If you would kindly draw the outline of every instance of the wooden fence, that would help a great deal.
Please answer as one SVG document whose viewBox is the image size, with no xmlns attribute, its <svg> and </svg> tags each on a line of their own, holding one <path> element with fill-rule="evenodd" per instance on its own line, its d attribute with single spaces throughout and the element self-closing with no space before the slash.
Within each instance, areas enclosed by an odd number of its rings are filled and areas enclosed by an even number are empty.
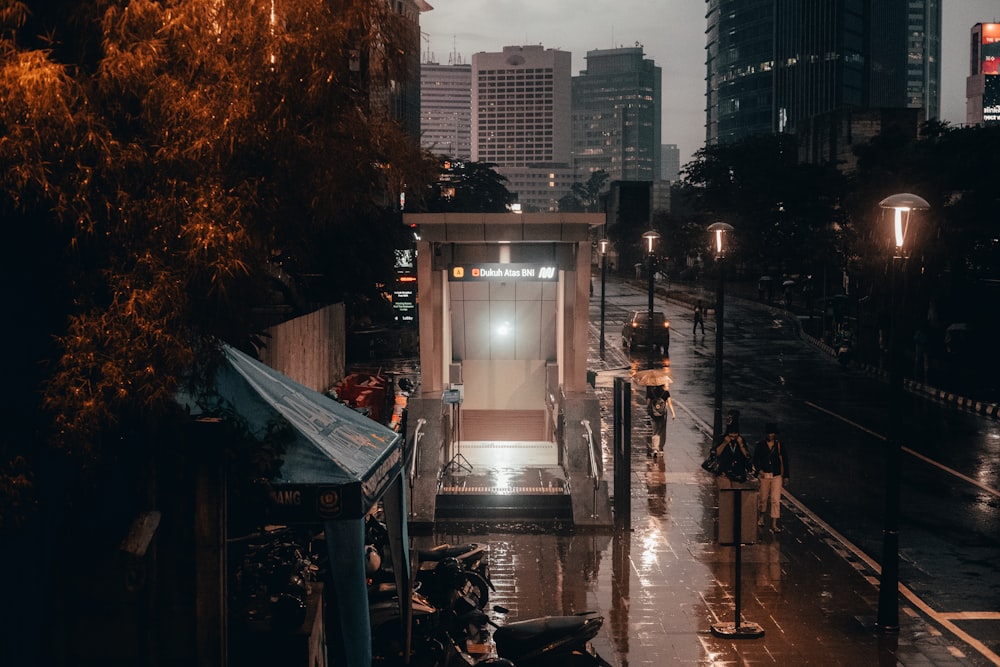
<svg viewBox="0 0 1000 667">
<path fill-rule="evenodd" d="M 344 303 L 330 305 L 308 314 L 266 329 L 265 347 L 260 352 L 261 361 L 298 382 L 317 391 L 326 391 L 342 380 L 346 372 L 346 356 L 345 351 L 346 329 Z"/>
</svg>

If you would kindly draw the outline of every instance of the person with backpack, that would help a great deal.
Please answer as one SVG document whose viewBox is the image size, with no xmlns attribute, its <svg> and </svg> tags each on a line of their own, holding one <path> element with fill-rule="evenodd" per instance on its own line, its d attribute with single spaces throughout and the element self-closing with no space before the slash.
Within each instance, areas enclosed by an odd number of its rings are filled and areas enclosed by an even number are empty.
<svg viewBox="0 0 1000 667">
<path fill-rule="evenodd" d="M 661 454 L 665 445 L 666 427 L 666 418 L 668 411 L 672 418 L 676 420 L 676 416 L 669 391 L 666 384 L 648 386 L 646 392 L 646 403 L 652 426 L 652 433 L 650 443 L 651 454 L 655 458 Z"/>
</svg>

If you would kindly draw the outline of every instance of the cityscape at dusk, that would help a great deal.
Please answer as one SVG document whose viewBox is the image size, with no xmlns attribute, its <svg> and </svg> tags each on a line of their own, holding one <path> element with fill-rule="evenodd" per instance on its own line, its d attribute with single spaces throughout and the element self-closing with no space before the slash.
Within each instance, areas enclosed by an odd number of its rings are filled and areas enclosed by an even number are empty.
<svg viewBox="0 0 1000 667">
<path fill-rule="evenodd" d="M 0 0 L 0 215 L 6 235 L 0 453 L 0 667 L 498 667 L 759 666 L 1000 667 L 1000 238 L 1000 5 L 991 0 Z"/>
</svg>

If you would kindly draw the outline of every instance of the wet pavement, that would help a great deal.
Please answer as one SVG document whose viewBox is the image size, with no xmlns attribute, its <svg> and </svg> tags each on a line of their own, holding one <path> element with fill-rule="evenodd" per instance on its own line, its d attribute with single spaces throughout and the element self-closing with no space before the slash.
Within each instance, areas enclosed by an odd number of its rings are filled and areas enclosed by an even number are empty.
<svg viewBox="0 0 1000 667">
<path fill-rule="evenodd" d="M 525 524 L 437 525 L 432 535 L 413 538 L 416 548 L 442 542 L 476 541 L 487 545 L 496 591 L 490 600 L 511 610 L 497 621 L 595 609 L 605 616 L 605 625 L 593 644 L 599 654 L 614 665 L 981 665 L 1000 664 L 986 647 L 970 646 L 901 596 L 898 634 L 881 634 L 874 628 L 878 602 L 878 575 L 876 567 L 788 493 L 783 497 L 780 534 L 761 529 L 754 543 L 741 547 L 738 578 L 735 547 L 719 546 L 716 536 L 718 504 L 715 480 L 699 467 L 710 442 L 710 415 L 687 400 L 686 392 L 706 393 L 685 374 L 686 359 L 699 347 L 711 347 L 715 336 L 710 325 L 707 337 L 675 339 L 671 352 L 671 372 L 679 389 L 673 393 L 679 417 L 669 422 L 665 455 L 655 460 L 646 456 L 645 443 L 648 430 L 638 392 L 634 390 L 631 472 L 631 523 L 608 532 L 580 533 L 568 528 Z M 599 329 L 595 321 L 590 328 L 590 367 L 598 372 L 596 391 L 601 398 L 604 459 L 610 482 L 611 378 L 627 371 L 629 360 L 609 344 L 606 361 L 599 358 Z M 738 579 L 742 624 L 758 624 L 765 634 L 755 639 L 717 637 L 712 626 L 734 622 Z"/>
</svg>

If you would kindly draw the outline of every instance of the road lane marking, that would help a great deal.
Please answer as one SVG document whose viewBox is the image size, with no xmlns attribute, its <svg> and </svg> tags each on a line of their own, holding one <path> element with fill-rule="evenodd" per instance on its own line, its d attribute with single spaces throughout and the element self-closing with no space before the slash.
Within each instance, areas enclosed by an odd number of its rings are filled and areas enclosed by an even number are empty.
<svg viewBox="0 0 1000 667">
<path fill-rule="evenodd" d="M 996 497 L 1000 497 L 1000 490 L 994 489 L 977 480 L 957 471 L 905 446 L 900 446 L 902 451 L 972 485 Z M 888 439 L 883 435 L 865 427 L 845 417 L 811 402 L 805 401 L 806 405 L 846 423 L 853 427 L 874 437 L 884 442 Z"/>
<path fill-rule="evenodd" d="M 1000 620 L 1000 612 L 955 612 L 951 613 L 940 613 L 941 617 L 951 620 Z"/>
<path fill-rule="evenodd" d="M 927 616 L 995 664 L 1000 664 L 1000 657 L 982 642 L 964 631 L 952 621 L 957 620 L 1000 620 L 1000 613 L 986 612 L 938 612 L 901 582 L 897 584 L 899 592 L 914 606 Z M 786 489 L 783 489 L 783 498 L 814 522 L 881 577 L 881 566 L 838 531 L 810 510 Z M 881 585 L 880 579 L 876 580 L 866 577 L 876 588 Z"/>
</svg>

